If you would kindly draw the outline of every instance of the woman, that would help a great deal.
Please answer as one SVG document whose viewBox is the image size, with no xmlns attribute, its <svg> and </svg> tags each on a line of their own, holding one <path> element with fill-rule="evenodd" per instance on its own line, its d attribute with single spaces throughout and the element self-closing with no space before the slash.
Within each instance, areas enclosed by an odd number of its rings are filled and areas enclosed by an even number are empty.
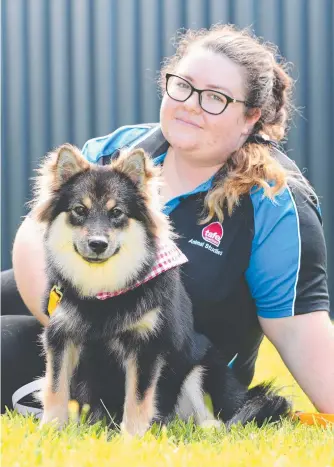
<svg viewBox="0 0 334 467">
<path fill-rule="evenodd" d="M 179 236 L 179 245 L 190 261 L 183 269 L 185 285 L 193 303 L 196 329 L 207 336 L 224 351 L 240 380 L 246 384 L 250 383 L 258 350 L 263 334 L 274 344 L 293 375 L 319 411 L 334 413 L 334 333 L 329 317 L 329 303 L 326 279 L 326 253 L 318 203 L 315 194 L 295 166 L 270 140 L 280 141 L 285 137 L 289 115 L 292 80 L 274 58 L 275 50 L 243 31 L 230 26 L 216 26 L 209 30 L 189 31 L 181 38 L 175 55 L 166 61 L 162 67 L 160 81 L 163 93 L 160 117 L 161 132 L 167 142 L 166 149 L 155 157 L 155 163 L 161 164 L 165 183 L 161 190 L 166 212 L 170 217 Z M 43 366 L 35 340 L 41 326 L 32 317 L 5 317 L 3 345 L 4 370 L 16 366 L 15 376 L 3 373 L 5 403 L 10 405 L 9 394 L 41 373 Z M 42 234 L 29 216 L 20 227 L 15 240 L 13 252 L 14 273 L 18 289 L 28 309 L 46 326 L 47 320 L 40 307 L 40 299 L 45 286 Z M 112 134 L 86 143 L 83 152 L 90 161 L 96 162 L 114 154 L 123 146 L 141 145 L 142 139 L 152 131 L 147 125 L 123 127 Z M 4 294 L 12 301 L 15 294 Z"/>
</svg>

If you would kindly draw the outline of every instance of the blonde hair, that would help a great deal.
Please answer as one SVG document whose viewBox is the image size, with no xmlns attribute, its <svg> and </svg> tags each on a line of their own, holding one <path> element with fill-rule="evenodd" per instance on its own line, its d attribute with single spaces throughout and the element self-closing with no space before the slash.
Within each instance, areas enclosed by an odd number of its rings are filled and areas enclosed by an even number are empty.
<svg viewBox="0 0 334 467">
<path fill-rule="evenodd" d="M 291 98 L 293 81 L 287 72 L 287 65 L 282 61 L 276 61 L 277 47 L 269 43 L 265 43 L 255 36 L 247 29 L 239 30 L 233 25 L 219 25 L 213 25 L 210 29 L 190 30 L 178 35 L 177 40 L 176 53 L 164 61 L 160 74 L 159 82 L 162 92 L 165 88 L 165 74 L 174 71 L 177 65 L 193 46 L 197 46 L 226 56 L 245 70 L 246 101 L 245 112 L 246 116 L 251 114 L 254 108 L 261 108 L 261 117 L 254 125 L 252 133 L 243 146 L 231 155 L 222 170 L 224 176 L 218 177 L 213 187 L 208 193 L 205 200 L 205 218 L 201 223 L 208 222 L 215 214 L 221 222 L 224 217 L 224 207 L 231 216 L 234 207 L 238 204 L 241 196 L 248 193 L 255 187 L 264 189 L 264 195 L 273 200 L 289 183 L 314 196 L 313 190 L 297 168 L 290 170 L 283 167 L 271 154 L 269 145 L 263 144 L 251 136 L 258 134 L 270 139 L 281 141 L 285 138 L 292 109 Z"/>
</svg>

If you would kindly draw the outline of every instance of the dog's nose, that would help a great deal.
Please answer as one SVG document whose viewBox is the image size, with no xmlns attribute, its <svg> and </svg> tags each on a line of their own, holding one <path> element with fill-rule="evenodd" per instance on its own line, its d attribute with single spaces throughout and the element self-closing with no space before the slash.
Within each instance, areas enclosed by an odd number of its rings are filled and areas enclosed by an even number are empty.
<svg viewBox="0 0 334 467">
<path fill-rule="evenodd" d="M 108 246 L 108 242 L 100 238 L 93 238 L 88 241 L 88 244 L 90 248 L 94 253 L 99 254 L 103 253 L 107 248 Z"/>
</svg>

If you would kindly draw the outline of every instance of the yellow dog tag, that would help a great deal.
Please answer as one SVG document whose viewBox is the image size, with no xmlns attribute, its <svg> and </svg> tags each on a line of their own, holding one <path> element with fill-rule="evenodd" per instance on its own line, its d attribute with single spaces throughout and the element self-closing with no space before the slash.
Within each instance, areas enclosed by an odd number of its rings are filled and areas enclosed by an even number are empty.
<svg viewBox="0 0 334 467">
<path fill-rule="evenodd" d="M 62 300 L 63 294 L 58 286 L 53 286 L 50 292 L 48 306 L 48 313 L 50 317 L 51 317 L 61 300 Z"/>
</svg>

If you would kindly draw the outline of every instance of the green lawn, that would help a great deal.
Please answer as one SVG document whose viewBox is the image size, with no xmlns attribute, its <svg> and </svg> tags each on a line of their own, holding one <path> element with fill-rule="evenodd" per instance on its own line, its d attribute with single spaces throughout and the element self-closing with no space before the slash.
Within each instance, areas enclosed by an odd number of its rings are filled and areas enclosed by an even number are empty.
<svg viewBox="0 0 334 467">
<path fill-rule="evenodd" d="M 176 466 L 211 466 L 302 467 L 325 467 L 334 466 L 334 427 L 325 427 L 309 426 L 286 421 L 279 427 L 268 425 L 260 430 L 251 424 L 244 428 L 236 427 L 228 434 L 222 429 L 218 431 L 214 429 L 204 430 L 194 427 L 192 423 L 184 424 L 176 421 L 166 429 L 159 430 L 155 427 L 141 439 L 127 439 L 114 432 L 108 431 L 101 426 L 71 425 L 61 432 L 48 428 L 39 431 L 37 422 L 32 418 L 25 418 L 13 413 L 2 417 L 2 467 L 31 467 L 35 466 L 52 467 L 60 466 L 73 467 L 89 467 L 120 466 L 125 467 Z M 296 410 L 313 411 L 315 410 L 282 363 L 277 353 L 268 341 L 263 341 L 253 383 L 276 376 L 276 384 L 282 387 L 282 393 L 291 398 Z"/>
</svg>

